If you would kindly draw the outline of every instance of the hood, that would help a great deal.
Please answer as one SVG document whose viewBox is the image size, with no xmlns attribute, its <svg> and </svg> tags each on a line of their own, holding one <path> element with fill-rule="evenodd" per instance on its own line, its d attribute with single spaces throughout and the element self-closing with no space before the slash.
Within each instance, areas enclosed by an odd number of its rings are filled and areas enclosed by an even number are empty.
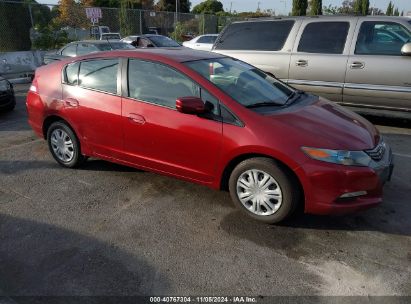
<svg viewBox="0 0 411 304">
<path fill-rule="evenodd" d="M 353 150 L 363 150 L 375 148 L 379 140 L 379 134 L 377 129 L 367 120 L 351 111 L 346 109 L 335 103 L 320 98 L 313 102 L 303 106 L 304 102 L 295 105 L 280 113 L 269 115 L 266 117 L 274 120 L 282 125 L 282 129 L 284 128 L 298 137 L 301 145 L 318 148 Z"/>
</svg>

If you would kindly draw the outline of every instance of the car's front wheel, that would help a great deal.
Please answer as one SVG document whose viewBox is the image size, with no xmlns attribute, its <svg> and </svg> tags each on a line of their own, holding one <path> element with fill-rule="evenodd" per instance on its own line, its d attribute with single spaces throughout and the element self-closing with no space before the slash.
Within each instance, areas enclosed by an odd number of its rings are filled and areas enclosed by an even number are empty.
<svg viewBox="0 0 411 304">
<path fill-rule="evenodd" d="M 84 162 L 85 158 L 81 153 L 80 146 L 79 142 L 76 136 L 72 130 L 67 124 L 62 121 L 58 121 L 51 124 L 47 132 L 47 138 L 49 149 L 52 155 L 57 162 L 62 166 L 72 168 L 77 166 Z"/>
<path fill-rule="evenodd" d="M 236 166 L 230 177 L 229 184 L 230 194 L 236 205 L 248 215 L 257 220 L 271 224 L 277 223 L 282 221 L 291 215 L 299 203 L 300 197 L 300 193 L 298 185 L 290 174 L 282 168 L 273 160 L 267 158 L 259 157 L 245 160 Z"/>
</svg>

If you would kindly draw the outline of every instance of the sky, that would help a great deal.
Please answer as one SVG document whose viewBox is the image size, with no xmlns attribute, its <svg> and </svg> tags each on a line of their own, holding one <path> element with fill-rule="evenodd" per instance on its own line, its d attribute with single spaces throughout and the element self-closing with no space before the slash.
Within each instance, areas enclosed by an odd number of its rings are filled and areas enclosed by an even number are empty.
<svg viewBox="0 0 411 304">
<path fill-rule="evenodd" d="M 260 3 L 260 9 L 270 9 L 274 10 L 278 14 L 283 14 L 290 11 L 292 7 L 292 0 L 218 0 L 223 3 L 225 12 L 230 10 L 230 5 L 232 5 L 232 11 L 236 10 L 237 12 L 248 11 L 255 11 Z M 411 0 L 393 0 L 394 5 L 399 8 L 400 12 L 402 11 L 406 12 L 411 11 Z M 378 7 L 385 12 L 386 9 L 390 0 L 370 0 L 370 5 L 374 7 Z M 343 0 L 323 0 L 323 5 L 327 6 L 330 4 L 334 6 L 340 6 Z M 56 4 L 59 0 L 36 0 L 40 3 L 49 4 Z M 204 0 L 190 0 L 193 6 L 203 1 Z"/>
</svg>

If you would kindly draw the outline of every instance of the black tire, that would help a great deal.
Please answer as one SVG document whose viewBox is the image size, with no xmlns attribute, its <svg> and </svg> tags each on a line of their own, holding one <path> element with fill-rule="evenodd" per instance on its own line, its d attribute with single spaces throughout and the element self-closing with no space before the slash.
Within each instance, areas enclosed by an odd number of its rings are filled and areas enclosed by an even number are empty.
<svg viewBox="0 0 411 304">
<path fill-rule="evenodd" d="M 257 157 L 255 158 L 247 159 L 238 164 L 232 172 L 229 181 L 229 189 L 231 197 L 236 206 L 249 216 L 258 221 L 270 224 L 279 223 L 292 215 L 300 202 L 301 195 L 298 183 L 292 175 L 286 170 L 279 166 L 277 162 L 272 159 L 261 157 Z M 267 215 L 256 214 L 246 208 L 240 200 L 237 194 L 237 180 L 249 170 L 255 170 L 262 171 L 272 177 L 278 185 L 282 194 L 282 200 L 278 209 L 273 214 Z M 265 210 L 269 212 L 269 209 L 262 207 Z"/>
<path fill-rule="evenodd" d="M 73 130 L 63 121 L 59 121 L 52 123 L 49 127 L 47 131 L 47 140 L 50 151 L 53 157 L 60 165 L 64 167 L 71 168 L 77 167 L 83 163 L 87 158 L 81 154 L 81 150 L 79 141 Z M 70 153 L 72 153 L 72 158 L 65 160 L 54 151 L 52 144 L 52 136 L 55 131 L 57 132 L 64 131 L 68 138 L 72 141 L 72 147 L 70 147 Z"/>
<path fill-rule="evenodd" d="M 14 98 L 13 101 L 11 104 L 4 108 L 4 111 L 7 112 L 14 110 L 16 106 L 16 102 Z"/>
</svg>

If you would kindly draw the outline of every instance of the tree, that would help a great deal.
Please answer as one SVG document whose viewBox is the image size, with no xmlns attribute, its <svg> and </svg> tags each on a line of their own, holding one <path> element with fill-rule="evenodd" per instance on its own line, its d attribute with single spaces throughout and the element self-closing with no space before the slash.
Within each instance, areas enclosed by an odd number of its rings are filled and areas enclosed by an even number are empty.
<svg viewBox="0 0 411 304">
<path fill-rule="evenodd" d="M 396 16 L 400 16 L 400 13 L 398 8 L 395 8 L 393 15 Z"/>
<path fill-rule="evenodd" d="M 387 16 L 391 16 L 393 15 L 394 7 L 391 1 L 390 1 L 387 8 L 386 13 Z"/>
<path fill-rule="evenodd" d="M 314 15 L 312 16 L 318 15 L 322 15 L 322 0 L 311 0 L 310 5 L 310 15 Z"/>
<path fill-rule="evenodd" d="M 160 0 L 155 6 L 157 10 L 162 11 L 166 11 L 175 12 L 176 10 L 176 0 Z M 191 4 L 189 0 L 178 0 L 178 12 L 185 13 L 189 13 L 190 11 Z"/>
<path fill-rule="evenodd" d="M 305 16 L 307 10 L 308 4 L 307 0 L 293 0 L 293 4 L 292 13 L 293 16 Z"/>
<path fill-rule="evenodd" d="M 362 14 L 362 8 L 363 4 L 362 0 L 355 0 L 354 5 L 354 13 L 358 15 L 361 14 Z"/>
<path fill-rule="evenodd" d="M 202 2 L 197 5 L 192 9 L 192 13 L 197 14 L 215 14 L 218 12 L 224 12 L 223 5 L 220 1 L 216 0 L 207 0 Z"/>
<path fill-rule="evenodd" d="M 368 0 L 362 0 L 362 16 L 363 14 L 365 16 L 369 14 L 370 1 Z"/>
</svg>

